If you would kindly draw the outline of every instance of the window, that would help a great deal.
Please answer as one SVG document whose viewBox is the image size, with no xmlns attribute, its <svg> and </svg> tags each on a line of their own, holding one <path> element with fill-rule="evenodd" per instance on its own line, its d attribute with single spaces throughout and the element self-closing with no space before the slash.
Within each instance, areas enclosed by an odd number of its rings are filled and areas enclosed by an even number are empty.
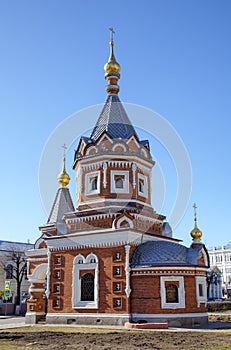
<svg viewBox="0 0 231 350">
<path fill-rule="evenodd" d="M 114 308 L 121 308 L 122 304 L 121 302 L 121 298 L 117 298 L 113 299 L 113 304 Z"/>
<path fill-rule="evenodd" d="M 119 189 L 123 189 L 124 176 L 122 177 L 116 177 L 115 180 L 115 188 Z"/>
<path fill-rule="evenodd" d="M 13 266 L 12 264 L 8 264 L 6 267 L 5 279 L 8 280 L 6 279 L 11 279 L 13 278 L 12 274 L 13 276 Z"/>
<path fill-rule="evenodd" d="M 114 270 L 114 275 L 119 276 L 121 274 L 120 267 L 115 267 Z"/>
<path fill-rule="evenodd" d="M 81 301 L 94 301 L 94 276 L 90 273 L 86 273 L 88 274 L 83 275 L 81 279 Z"/>
<path fill-rule="evenodd" d="M 200 303 L 206 303 L 207 301 L 207 288 L 206 277 L 204 276 L 196 276 L 196 290 L 197 306 L 200 307 Z"/>
<path fill-rule="evenodd" d="M 121 302 L 118 298 L 116 301 L 116 307 L 120 307 L 121 306 Z"/>
<path fill-rule="evenodd" d="M 55 273 L 55 277 L 58 279 L 60 279 L 61 276 L 60 271 L 56 271 Z"/>
<path fill-rule="evenodd" d="M 129 171 L 123 171 L 111 170 L 110 175 L 111 193 L 129 193 Z"/>
<path fill-rule="evenodd" d="M 58 284 L 54 285 L 54 291 L 55 293 L 59 293 L 60 291 L 60 285 L 56 285 Z"/>
<path fill-rule="evenodd" d="M 91 181 L 91 189 L 92 191 L 97 190 L 98 182 L 98 177 L 96 176 L 92 178 Z"/>
<path fill-rule="evenodd" d="M 146 198 L 148 197 L 148 181 L 147 176 L 146 176 L 142 174 L 138 173 L 138 195 L 139 195 Z"/>
<path fill-rule="evenodd" d="M 98 309 L 98 304 L 99 284 L 98 286 L 99 272 L 98 259 L 96 255 L 92 252 L 85 258 L 82 254 L 78 254 L 75 258 L 73 262 L 73 270 L 72 281 L 73 279 L 72 288 L 72 307 L 75 308 Z"/>
<path fill-rule="evenodd" d="M 60 306 L 60 300 L 59 299 L 55 299 L 53 302 L 53 307 L 59 308 Z"/>
<path fill-rule="evenodd" d="M 198 288 L 199 286 L 199 297 L 203 297 L 203 284 L 199 284 Z"/>
<path fill-rule="evenodd" d="M 118 251 L 115 255 L 114 260 L 120 260 L 121 259 L 121 255 Z"/>
<path fill-rule="evenodd" d="M 161 290 L 161 307 L 164 309 L 170 309 L 185 308 L 185 300 L 184 281 L 184 277 L 182 276 L 176 277 L 178 276 L 161 276 L 160 278 Z"/>
<path fill-rule="evenodd" d="M 120 283 L 116 283 L 115 290 L 116 291 L 120 291 L 121 289 Z"/>
<path fill-rule="evenodd" d="M 143 179 L 139 179 L 139 192 L 145 193 L 144 192 L 144 180 Z"/>
<path fill-rule="evenodd" d="M 166 303 L 178 303 L 179 301 L 178 290 L 178 286 L 174 284 L 170 284 L 166 286 Z"/>
<path fill-rule="evenodd" d="M 59 264 L 61 264 L 61 257 L 56 257 L 56 262 L 54 263 L 58 265 Z"/>
<path fill-rule="evenodd" d="M 98 170 L 97 172 L 91 173 L 87 173 L 85 176 L 85 191 L 86 195 L 96 194 L 100 192 L 100 173 Z"/>
</svg>

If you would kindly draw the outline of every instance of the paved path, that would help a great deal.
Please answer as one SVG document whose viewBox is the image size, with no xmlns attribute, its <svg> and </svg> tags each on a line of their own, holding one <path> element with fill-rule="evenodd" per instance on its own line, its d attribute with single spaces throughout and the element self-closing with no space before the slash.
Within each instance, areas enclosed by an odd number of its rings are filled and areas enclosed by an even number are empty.
<svg viewBox="0 0 231 350">
<path fill-rule="evenodd" d="M 17 316 L 19 317 L 9 316 L 0 316 L 0 330 L 3 329 L 13 328 L 26 326 L 25 323 L 25 317 Z"/>
<path fill-rule="evenodd" d="M 209 322 L 207 325 L 201 326 L 177 328 L 175 327 L 169 327 L 171 328 L 164 330 L 160 330 L 163 331 L 177 331 L 175 330 L 184 331 L 198 331 L 219 330 L 227 329 L 231 330 L 231 322 Z M 27 327 L 31 327 L 31 325 L 25 324 L 25 317 L 17 316 L 18 317 L 12 316 L 0 316 L 0 330 L 8 329 L 13 328 Z M 90 328 L 94 327 L 94 328 L 117 329 L 121 329 L 125 330 L 125 328 L 120 326 L 104 326 L 94 325 L 96 326 L 88 325 L 67 325 L 53 324 L 55 325 L 49 324 L 39 324 L 38 327 L 41 326 L 50 327 L 48 326 L 57 327 L 68 327 L 79 328 L 83 327 L 86 328 Z M 156 329 L 157 330 L 151 330 L 153 331 L 161 331 Z M 143 330 L 146 331 L 150 331 L 150 330 Z"/>
</svg>

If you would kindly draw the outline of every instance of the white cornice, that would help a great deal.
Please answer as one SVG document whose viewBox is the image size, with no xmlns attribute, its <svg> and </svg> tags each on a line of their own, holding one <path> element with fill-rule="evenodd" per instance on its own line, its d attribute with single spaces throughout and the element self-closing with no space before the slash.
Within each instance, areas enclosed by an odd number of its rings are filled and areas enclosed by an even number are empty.
<svg viewBox="0 0 231 350">
<path fill-rule="evenodd" d="M 68 219 L 66 219 L 66 223 L 68 224 L 72 224 L 76 222 L 81 222 L 94 221 L 103 219 L 112 218 L 117 215 L 119 214 L 115 213 L 107 213 L 105 214 L 92 215 L 80 217 Z"/>
<path fill-rule="evenodd" d="M 134 154 L 132 155 L 126 154 L 126 156 L 123 155 L 123 156 L 117 154 L 112 153 L 108 154 L 101 154 L 95 155 L 97 154 L 85 156 L 84 158 L 78 160 L 78 166 L 88 164 L 90 161 L 92 164 L 92 158 L 94 158 L 94 163 L 106 161 L 113 161 L 115 160 L 124 161 L 120 158 L 124 158 L 125 163 L 126 162 L 134 162 L 134 160 L 137 164 L 139 163 L 145 167 L 149 170 L 152 168 L 155 163 L 153 160 L 149 160 L 141 158 Z"/>
<path fill-rule="evenodd" d="M 197 272 L 200 273 L 205 273 L 207 272 L 207 268 L 206 267 L 190 266 L 185 266 L 180 265 L 176 266 L 159 266 L 151 267 L 147 266 L 141 267 L 131 268 L 131 272 L 135 275 L 137 271 L 137 275 L 142 274 L 143 272 L 146 274 L 151 274 L 153 271 L 153 274 L 156 270 L 158 272 L 162 271 L 166 271 L 167 274 L 171 274 L 172 272 L 176 272 L 179 274 L 180 274 L 184 271 L 192 272 L 193 273 L 197 274 Z"/>
<path fill-rule="evenodd" d="M 83 202 L 80 203 L 79 206 L 86 205 L 90 205 L 92 204 L 112 202 L 117 203 L 121 202 L 122 203 L 137 203 L 146 206 L 150 208 L 152 208 L 152 205 L 148 204 L 148 203 L 137 200 L 133 200 L 128 198 L 129 199 L 109 198 L 102 198 L 99 200 L 91 200 Z"/>
<path fill-rule="evenodd" d="M 54 237 L 51 239 L 46 240 L 47 246 L 52 250 L 74 249 L 81 248 L 104 248 L 117 246 L 121 246 L 129 244 L 136 245 L 140 244 L 142 242 L 159 239 L 157 237 L 145 235 L 138 232 L 133 231 L 124 229 L 125 230 L 114 230 L 99 232 L 94 231 L 75 234 L 66 235 L 65 237 L 61 236 Z"/>
<path fill-rule="evenodd" d="M 155 223 L 162 224 L 163 221 L 158 219 L 149 217 L 144 215 L 138 214 L 132 214 L 134 213 L 130 214 L 136 219 L 142 221 L 150 223 Z"/>
<path fill-rule="evenodd" d="M 163 240 L 167 241 L 168 239 L 161 237 L 163 236 L 158 237 L 153 235 L 147 235 L 138 231 L 133 230 L 121 229 L 116 230 L 112 229 L 105 230 L 98 230 L 77 232 L 63 236 L 54 236 L 46 239 L 47 246 L 52 250 L 74 249 L 85 248 L 105 248 L 119 246 L 123 246 L 129 244 L 134 245 L 138 245 L 147 241 L 159 240 L 163 241 Z M 172 241 L 171 239 L 168 240 Z"/>
<path fill-rule="evenodd" d="M 47 257 L 47 250 L 48 252 L 47 248 L 42 248 L 40 249 L 32 249 L 25 252 L 28 258 L 32 256 L 37 256 L 46 255 Z"/>
<path fill-rule="evenodd" d="M 44 258 L 29 258 L 27 259 L 30 263 L 33 262 L 42 261 L 46 261 L 49 259 L 46 257 L 42 257 Z"/>
</svg>

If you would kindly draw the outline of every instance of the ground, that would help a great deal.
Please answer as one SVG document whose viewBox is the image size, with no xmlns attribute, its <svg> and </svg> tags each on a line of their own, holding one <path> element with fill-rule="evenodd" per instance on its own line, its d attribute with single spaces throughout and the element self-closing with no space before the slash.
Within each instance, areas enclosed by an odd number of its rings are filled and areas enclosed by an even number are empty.
<svg viewBox="0 0 231 350">
<path fill-rule="evenodd" d="M 169 350 L 182 349 L 186 350 L 199 349 L 214 349 L 218 350 L 231 349 L 231 328 L 228 330 L 194 330 L 190 331 L 186 330 L 144 331 L 105 329 L 61 327 L 34 326 L 36 327 L 27 327 L 8 330 L 2 330 L 0 333 L 0 350 L 34 350 L 53 349 L 66 350 L 70 349 L 81 350 L 129 350 L 140 349 L 145 350 L 149 349 L 164 350 Z"/>
</svg>

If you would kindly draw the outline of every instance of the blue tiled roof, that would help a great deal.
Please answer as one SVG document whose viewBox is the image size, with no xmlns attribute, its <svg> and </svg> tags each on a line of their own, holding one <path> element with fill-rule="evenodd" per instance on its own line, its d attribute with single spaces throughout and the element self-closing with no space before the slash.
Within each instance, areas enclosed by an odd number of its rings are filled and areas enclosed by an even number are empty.
<svg viewBox="0 0 231 350">
<path fill-rule="evenodd" d="M 131 264 L 132 267 L 147 266 L 175 265 L 197 265 L 198 252 L 202 248 L 202 244 L 198 249 L 188 248 L 180 244 L 168 241 L 148 241 L 138 246 L 134 252 Z"/>
<path fill-rule="evenodd" d="M 109 95 L 104 106 L 91 135 L 90 138 L 95 141 L 99 138 L 102 133 L 106 131 L 112 138 L 117 139 L 121 138 L 122 139 L 127 139 L 133 134 L 137 135 L 118 96 L 116 95 Z"/>
<path fill-rule="evenodd" d="M 74 208 L 70 193 L 68 188 L 59 188 L 56 195 L 50 214 L 47 223 L 62 223 L 64 214 L 70 212 L 74 211 Z"/>
</svg>

